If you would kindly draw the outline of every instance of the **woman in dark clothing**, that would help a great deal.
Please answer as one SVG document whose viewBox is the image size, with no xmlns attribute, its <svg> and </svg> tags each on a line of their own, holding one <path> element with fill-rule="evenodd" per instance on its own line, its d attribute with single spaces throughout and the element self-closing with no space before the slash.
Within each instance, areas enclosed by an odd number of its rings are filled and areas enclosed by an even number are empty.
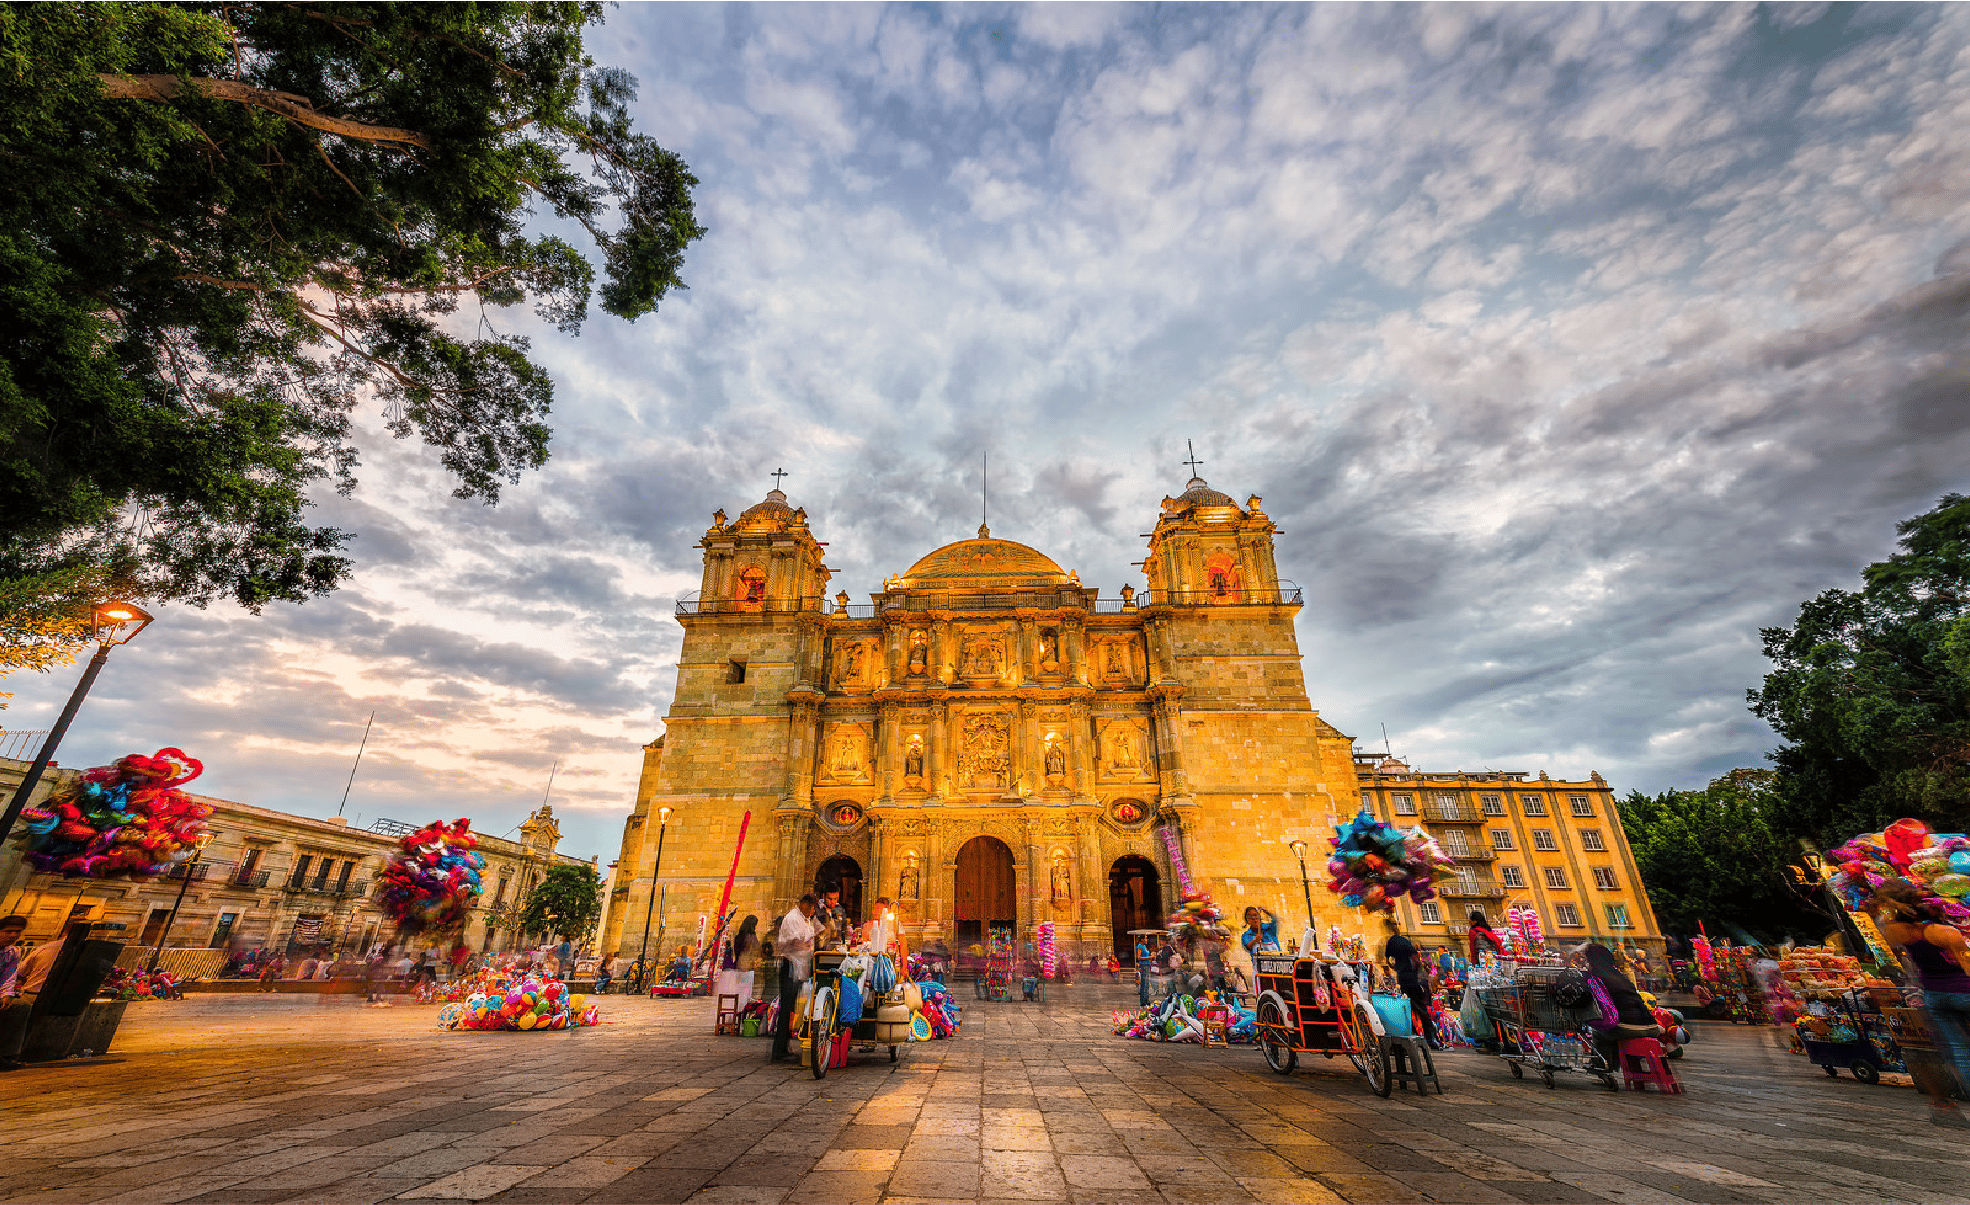
<svg viewBox="0 0 1970 1205">
<path fill-rule="evenodd" d="M 1384 919 L 1389 933 L 1384 956 L 1393 968 L 1399 990 L 1410 1001 L 1416 1032 L 1424 1037 L 1432 1049 L 1441 1049 L 1430 1012 L 1430 994 L 1424 982 L 1422 968 L 1414 944 L 1400 932 L 1399 923 L 1391 916 Z"/>
<path fill-rule="evenodd" d="M 1618 1047 L 1621 1041 L 1633 1038 L 1658 1036 L 1661 1032 L 1652 1013 L 1633 984 L 1621 969 L 1613 951 L 1600 943 L 1590 942 L 1583 949 L 1590 989 L 1601 1007 L 1601 1017 L 1588 1023 L 1596 1032 L 1596 1045 L 1609 1068 L 1619 1068 Z"/>
</svg>

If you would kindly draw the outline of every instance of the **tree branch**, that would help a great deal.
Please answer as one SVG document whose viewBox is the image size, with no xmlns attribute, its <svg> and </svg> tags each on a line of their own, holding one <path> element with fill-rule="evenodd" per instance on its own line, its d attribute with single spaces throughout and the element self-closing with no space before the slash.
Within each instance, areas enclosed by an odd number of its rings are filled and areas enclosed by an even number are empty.
<svg viewBox="0 0 1970 1205">
<path fill-rule="evenodd" d="M 418 131 L 377 125 L 327 115 L 315 111 L 308 98 L 228 80 L 194 78 L 189 81 L 191 91 L 196 95 L 259 107 L 310 128 L 358 140 L 383 143 L 405 143 L 429 150 L 434 148 L 430 139 Z M 187 90 L 179 77 L 165 74 L 125 75 L 103 73 L 97 75 L 108 98 L 159 101 L 175 99 Z"/>
</svg>

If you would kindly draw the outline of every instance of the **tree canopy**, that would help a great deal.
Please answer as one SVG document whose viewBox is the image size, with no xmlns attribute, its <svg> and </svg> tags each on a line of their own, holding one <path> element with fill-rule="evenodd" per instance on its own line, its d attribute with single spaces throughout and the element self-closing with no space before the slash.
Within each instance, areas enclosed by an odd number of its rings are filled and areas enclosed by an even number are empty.
<svg viewBox="0 0 1970 1205">
<path fill-rule="evenodd" d="M 366 403 L 396 437 L 421 437 L 454 478 L 456 496 L 495 502 L 502 486 L 547 459 L 552 384 L 522 336 L 499 328 L 495 311 L 525 303 L 568 335 L 579 331 L 594 293 L 606 313 L 634 321 L 677 287 L 686 246 L 699 236 L 686 164 L 630 124 L 635 80 L 584 55 L 583 28 L 601 19 L 601 5 L 568 3 L 56 3 L 0 7 L 0 322 L 0 581 L 13 584 L 3 603 L 82 568 L 140 596 L 259 605 L 327 593 L 348 574 L 344 532 L 309 523 L 308 490 L 354 486 L 353 426 Z M 563 232 L 592 243 L 597 266 Z"/>
<path fill-rule="evenodd" d="M 1784 935 L 1818 937 L 1834 926 L 1812 897 L 1796 886 L 1786 868 L 1801 861 L 1803 848 L 1774 824 L 1777 773 L 1767 770 L 1739 768 L 1719 778 L 1700 791 L 1667 791 L 1651 797 L 1635 791 L 1618 803 L 1621 820 L 1656 915 L 1666 933 L 1696 934 L 1700 920 L 1715 937 L 1729 937 L 1727 926 L 1736 926 L 1765 941 Z"/>
<path fill-rule="evenodd" d="M 595 867 L 585 864 L 563 864 L 552 867 L 530 893 L 520 916 L 519 927 L 529 935 L 564 935 L 578 944 L 587 939 L 600 917 L 602 882 Z"/>
<path fill-rule="evenodd" d="M 1828 590 L 1803 605 L 1794 627 L 1764 630 L 1764 648 L 1775 667 L 1749 696 L 1751 706 L 1787 742 L 1771 755 L 1776 766 L 1775 821 L 1783 831 L 1808 838 L 1824 849 L 1908 815 L 1946 831 L 1962 831 L 1970 822 L 1970 498 L 1951 493 L 1930 511 L 1899 524 L 1899 553 L 1865 568 L 1860 591 Z"/>
</svg>

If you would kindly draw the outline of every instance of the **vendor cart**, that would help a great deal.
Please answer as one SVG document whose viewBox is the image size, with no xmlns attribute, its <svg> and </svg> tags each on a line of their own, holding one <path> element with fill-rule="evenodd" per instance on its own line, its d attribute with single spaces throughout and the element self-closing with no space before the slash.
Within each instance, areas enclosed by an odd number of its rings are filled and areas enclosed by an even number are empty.
<svg viewBox="0 0 1970 1205">
<path fill-rule="evenodd" d="M 1877 992 L 1895 1005 L 1904 1004 L 1900 989 L 1874 989 L 1840 993 L 1834 1000 L 1830 1011 L 1835 1021 L 1832 1034 L 1821 1038 L 1802 1025 L 1796 1032 L 1809 1060 L 1822 1068 L 1828 1077 L 1836 1077 L 1843 1068 L 1861 1082 L 1870 1085 L 1878 1083 L 1882 1072 L 1904 1072 L 1908 1070 L 1896 1031 L 1903 1027 L 1888 1014 L 1877 1010 L 1886 1001 L 1873 999 Z"/>
<path fill-rule="evenodd" d="M 1561 986 L 1579 974 L 1562 967 L 1516 966 L 1511 981 L 1474 988 L 1494 1033 L 1500 1056 L 1506 1061 L 1514 1078 L 1523 1078 L 1528 1068 L 1538 1074 L 1545 1087 L 1553 1089 L 1559 1072 L 1582 1072 L 1597 1077 L 1608 1090 L 1619 1090 L 1614 1068 L 1602 1057 L 1587 1019 L 1598 1015 L 1598 1008 L 1583 981 L 1576 983 L 1579 999 Z"/>
<path fill-rule="evenodd" d="M 1372 1005 L 1368 987 L 1352 965 L 1326 957 L 1298 958 L 1292 955 L 1261 953 L 1254 956 L 1257 977 L 1256 1036 L 1268 1066 L 1279 1075 L 1291 1074 L 1297 1068 L 1299 1053 L 1318 1053 L 1328 1059 L 1344 1054 L 1379 1096 L 1389 1097 L 1393 1088 L 1389 1053 L 1380 1014 Z"/>
<path fill-rule="evenodd" d="M 842 951 L 817 951 L 814 957 L 814 976 L 798 1012 L 803 1059 L 815 1079 L 823 1079 L 839 1053 L 844 1027 L 840 1024 L 844 986 L 843 963 L 856 956 Z M 847 1031 L 846 1045 L 872 1052 L 880 1046 L 888 1047 L 890 1062 L 897 1061 L 897 1047 L 914 1039 L 913 1019 L 900 987 L 895 991 L 867 996 L 860 1016 Z M 859 982 L 852 987 L 860 993 Z"/>
</svg>

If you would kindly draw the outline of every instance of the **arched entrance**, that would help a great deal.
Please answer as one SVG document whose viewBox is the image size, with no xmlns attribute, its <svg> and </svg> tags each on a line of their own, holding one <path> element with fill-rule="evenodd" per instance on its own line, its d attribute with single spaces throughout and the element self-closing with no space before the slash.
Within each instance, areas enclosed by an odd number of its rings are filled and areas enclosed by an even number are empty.
<svg viewBox="0 0 1970 1205">
<path fill-rule="evenodd" d="M 962 946 L 983 942 L 989 927 L 1011 929 L 1017 924 L 1014 858 L 1011 848 L 992 836 L 979 836 L 968 841 L 959 851 L 956 859 L 954 913 L 957 939 Z"/>
<path fill-rule="evenodd" d="M 1134 940 L 1129 935 L 1130 930 L 1162 928 L 1166 919 L 1162 914 L 1159 873 L 1152 861 L 1137 855 L 1126 855 L 1114 861 L 1110 874 L 1110 883 L 1113 947 L 1116 959 L 1131 966 L 1134 959 Z"/>
<path fill-rule="evenodd" d="M 857 862 L 849 856 L 838 854 L 827 858 L 817 870 L 814 886 L 815 895 L 820 896 L 832 887 L 838 887 L 841 893 L 841 906 L 851 923 L 859 924 L 863 918 L 862 905 L 862 871 Z"/>
</svg>

